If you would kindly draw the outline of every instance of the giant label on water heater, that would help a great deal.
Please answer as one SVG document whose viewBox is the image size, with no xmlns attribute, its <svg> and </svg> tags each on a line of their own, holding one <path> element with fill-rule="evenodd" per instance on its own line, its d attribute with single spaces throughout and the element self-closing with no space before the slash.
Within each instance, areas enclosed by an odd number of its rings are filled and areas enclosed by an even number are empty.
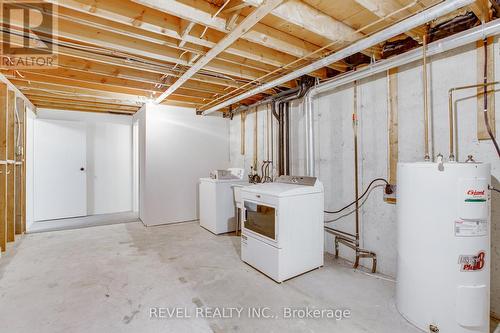
<svg viewBox="0 0 500 333">
<path fill-rule="evenodd" d="M 458 197 L 457 201 L 458 207 L 459 217 L 455 222 L 455 237 L 476 237 L 487 236 L 488 232 L 488 217 L 489 212 L 488 201 L 488 183 L 486 179 L 482 178 L 460 178 L 458 184 Z"/>
<path fill-rule="evenodd" d="M 458 183 L 459 203 L 459 218 L 466 220 L 487 220 L 489 213 L 487 199 L 488 201 L 488 183 L 486 179 L 482 178 L 460 178 Z"/>
</svg>

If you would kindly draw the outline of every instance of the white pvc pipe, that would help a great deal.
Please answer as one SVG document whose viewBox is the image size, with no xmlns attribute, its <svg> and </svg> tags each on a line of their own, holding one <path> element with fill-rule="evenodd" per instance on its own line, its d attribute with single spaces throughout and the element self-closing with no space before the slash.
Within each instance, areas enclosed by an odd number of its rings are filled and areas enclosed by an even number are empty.
<svg viewBox="0 0 500 333">
<path fill-rule="evenodd" d="M 304 98 L 304 102 L 306 109 L 306 114 L 310 113 L 310 124 L 306 117 L 307 135 L 306 151 L 307 157 L 306 167 L 307 175 L 314 176 L 315 165 L 314 142 L 313 109 L 313 104 L 312 100 L 316 95 L 328 92 L 342 86 L 378 73 L 422 59 L 422 47 L 410 51 L 379 62 L 356 71 L 350 72 L 327 82 L 321 84 L 308 91 Z M 427 55 L 430 56 L 438 54 L 469 44 L 488 37 L 500 34 L 500 18 L 487 23 L 448 37 L 432 43 L 427 46 Z"/>
<path fill-rule="evenodd" d="M 471 4 L 475 0 L 447 0 L 441 3 L 408 18 L 366 38 L 360 40 L 341 50 L 281 77 L 230 99 L 204 111 L 203 115 L 210 114 L 230 105 L 277 86 L 307 74 L 341 60 L 356 53 L 360 52 L 419 26 L 444 15 Z"/>
</svg>

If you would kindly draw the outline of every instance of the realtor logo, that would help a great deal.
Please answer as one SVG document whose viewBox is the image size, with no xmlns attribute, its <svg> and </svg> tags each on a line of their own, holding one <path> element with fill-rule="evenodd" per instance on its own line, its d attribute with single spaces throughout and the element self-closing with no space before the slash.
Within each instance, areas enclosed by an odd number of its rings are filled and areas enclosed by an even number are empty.
<svg viewBox="0 0 500 333">
<path fill-rule="evenodd" d="M 57 26 L 56 11 L 57 7 L 53 4 L 39 1 L 27 0 L 1 0 L 0 15 L 2 23 L 1 41 L 0 68 L 5 69 L 44 68 L 57 66 L 57 47 L 56 38 Z"/>
</svg>

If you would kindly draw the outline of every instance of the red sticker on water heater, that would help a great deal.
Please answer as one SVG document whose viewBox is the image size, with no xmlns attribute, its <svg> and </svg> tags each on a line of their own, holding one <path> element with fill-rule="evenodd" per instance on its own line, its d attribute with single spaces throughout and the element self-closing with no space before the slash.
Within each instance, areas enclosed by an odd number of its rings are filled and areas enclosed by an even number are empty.
<svg viewBox="0 0 500 333">
<path fill-rule="evenodd" d="M 485 253 L 486 252 L 482 251 L 475 255 L 460 255 L 459 258 L 458 263 L 459 263 L 461 267 L 461 271 L 465 272 L 476 271 L 480 271 L 483 269 L 485 262 Z"/>
</svg>

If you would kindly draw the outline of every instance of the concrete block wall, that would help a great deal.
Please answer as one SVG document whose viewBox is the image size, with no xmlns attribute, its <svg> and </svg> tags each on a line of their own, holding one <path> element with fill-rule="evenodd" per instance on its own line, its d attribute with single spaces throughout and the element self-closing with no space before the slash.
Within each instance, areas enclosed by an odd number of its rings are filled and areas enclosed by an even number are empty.
<svg viewBox="0 0 500 333">
<path fill-rule="evenodd" d="M 314 113 L 316 144 L 316 174 L 325 185 L 325 208 L 338 209 L 354 199 L 354 167 L 352 118 L 353 108 L 353 83 L 314 98 Z M 387 177 L 388 154 L 387 95 L 387 78 L 385 72 L 359 81 L 357 91 L 358 95 L 360 186 L 364 189 L 374 177 Z M 450 87 L 477 83 L 476 45 L 469 45 L 434 57 L 429 60 L 431 118 L 432 154 L 448 155 L 448 127 L 447 92 Z M 399 160 L 405 162 L 422 160 L 424 154 L 423 135 L 423 93 L 421 61 L 398 68 Z M 388 204 L 383 201 L 383 187 L 373 189 L 361 207 L 361 245 L 377 253 L 379 262 L 379 272 L 395 277 L 397 257 L 397 226 L 395 205 Z M 492 163 L 492 184 L 500 188 L 500 160 L 496 155 L 491 141 L 477 141 L 476 94 L 475 89 L 457 93 L 459 157 L 463 161 L 468 154 L 473 154 L 477 160 Z M 492 312 L 500 317 L 500 194 L 492 193 Z M 292 109 L 292 174 L 305 174 L 305 133 L 303 108 L 300 101 L 294 103 Z M 253 114 L 248 114 L 246 124 L 246 155 L 240 155 L 240 118 L 236 115 L 230 126 L 230 143 L 231 165 L 250 169 L 253 153 Z M 263 158 L 265 107 L 259 107 L 259 165 Z M 350 214 L 334 220 L 331 224 L 344 231 L 353 231 L 354 215 Z M 494 46 L 496 79 L 500 78 L 500 47 L 497 39 Z M 497 137 L 500 137 L 500 95 L 496 93 L 496 119 Z M 353 259 L 353 252 L 343 247 L 340 252 L 343 257 Z M 327 251 L 333 251 L 332 237 L 325 234 Z M 371 264 L 367 259 L 361 263 L 367 266 Z"/>
</svg>

